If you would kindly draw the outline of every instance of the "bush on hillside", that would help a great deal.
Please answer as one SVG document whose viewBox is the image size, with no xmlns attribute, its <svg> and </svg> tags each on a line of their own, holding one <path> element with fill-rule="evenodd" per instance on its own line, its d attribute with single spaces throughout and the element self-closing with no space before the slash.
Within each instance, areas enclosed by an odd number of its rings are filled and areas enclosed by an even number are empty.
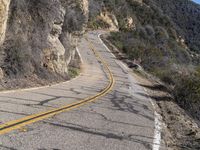
<svg viewBox="0 0 200 150">
<path fill-rule="evenodd" d="M 183 108 L 191 113 L 191 115 L 198 119 L 200 119 L 200 111 L 199 113 L 200 107 L 200 76 L 197 76 L 194 75 L 190 76 L 179 77 L 176 82 L 175 85 L 173 92 L 174 97 L 177 103 Z"/>
</svg>

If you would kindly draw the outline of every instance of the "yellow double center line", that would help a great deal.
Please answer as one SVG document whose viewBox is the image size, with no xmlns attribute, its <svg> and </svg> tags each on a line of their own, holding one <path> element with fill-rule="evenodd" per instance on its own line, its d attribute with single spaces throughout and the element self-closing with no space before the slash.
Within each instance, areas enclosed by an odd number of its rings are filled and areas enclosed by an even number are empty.
<svg viewBox="0 0 200 150">
<path fill-rule="evenodd" d="M 40 113 L 31 115 L 20 119 L 8 122 L 4 124 L 0 125 L 0 135 L 3 134 L 10 132 L 10 131 L 18 129 L 35 122 L 40 121 L 44 119 L 55 115 L 60 113 L 65 112 L 70 110 L 81 106 L 94 101 L 99 98 L 105 95 L 111 91 L 114 85 L 114 80 L 113 75 L 108 65 L 103 59 L 100 55 L 94 48 L 91 42 L 88 41 L 87 37 L 86 39 L 89 43 L 89 46 L 90 48 L 94 53 L 97 59 L 102 63 L 104 71 L 105 71 L 107 76 L 109 80 L 109 82 L 107 85 L 102 91 L 95 95 L 90 97 L 88 97 L 77 102 L 64 106 L 60 108 L 55 109 Z"/>
</svg>

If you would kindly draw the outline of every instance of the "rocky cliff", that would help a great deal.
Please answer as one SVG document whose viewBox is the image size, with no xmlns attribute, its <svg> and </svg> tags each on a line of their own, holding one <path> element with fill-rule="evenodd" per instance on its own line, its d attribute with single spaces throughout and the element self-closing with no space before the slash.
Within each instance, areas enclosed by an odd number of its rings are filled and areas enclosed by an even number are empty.
<svg viewBox="0 0 200 150">
<path fill-rule="evenodd" d="M 88 19 L 88 1 L 84 0 L 13 0 L 12 1 L 6 0 L 0 0 L 0 42 L 1 74 L 1 78 L 26 78 L 32 76 L 39 78 L 53 80 L 52 78 L 58 79 L 59 78 L 66 79 L 68 76 L 68 69 L 69 65 L 77 65 L 78 57 L 75 57 L 76 53 L 76 37 L 83 33 Z"/>
<path fill-rule="evenodd" d="M 4 40 L 5 36 L 6 26 L 7 25 L 8 13 L 9 8 L 10 0 L 0 0 L 0 19 L 1 17 L 0 22 L 0 44 L 2 44 Z"/>
</svg>

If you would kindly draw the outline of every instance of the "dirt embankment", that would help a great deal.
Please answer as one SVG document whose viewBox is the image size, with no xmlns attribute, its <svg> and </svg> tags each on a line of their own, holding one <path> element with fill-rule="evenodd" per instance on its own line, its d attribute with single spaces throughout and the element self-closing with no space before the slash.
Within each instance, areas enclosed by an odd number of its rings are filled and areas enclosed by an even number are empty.
<svg viewBox="0 0 200 150">
<path fill-rule="evenodd" d="M 145 79 L 138 75 L 134 75 L 138 78 L 138 83 L 146 89 L 148 93 L 148 95 L 157 105 L 158 106 L 156 111 L 162 116 L 163 121 L 164 125 L 164 129 L 162 133 L 164 139 L 167 146 L 167 147 L 171 148 L 175 150 L 199 150 L 200 148 L 200 129 L 197 124 L 192 117 L 188 115 L 184 109 L 180 108 L 178 104 L 174 102 L 173 98 L 169 93 L 168 88 L 167 88 L 162 84 L 154 80 L 150 79 Z"/>
</svg>

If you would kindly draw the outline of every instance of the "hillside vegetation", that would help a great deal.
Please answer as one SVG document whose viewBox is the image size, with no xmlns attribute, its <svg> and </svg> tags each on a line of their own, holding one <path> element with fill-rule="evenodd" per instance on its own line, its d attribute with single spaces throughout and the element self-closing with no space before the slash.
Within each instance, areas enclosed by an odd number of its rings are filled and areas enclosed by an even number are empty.
<svg viewBox="0 0 200 150">
<path fill-rule="evenodd" d="M 149 3 L 153 3 L 160 8 L 163 12 L 163 13 L 168 15 L 173 22 L 176 27 L 176 29 L 181 36 L 186 40 L 186 43 L 190 48 L 192 50 L 199 53 L 200 51 L 200 26 L 200 5 L 197 4 L 189 0 L 166 0 L 168 1 L 162 0 L 154 0 L 153 2 L 149 1 Z"/>
<path fill-rule="evenodd" d="M 200 47 L 199 43 L 200 35 L 200 10 L 200 6 L 188 0 L 179 0 L 175 1 L 171 0 L 167 1 L 161 0 L 106 0 L 101 3 L 97 0 L 93 2 L 98 9 L 94 10 L 90 15 L 89 24 L 95 20 L 93 18 L 101 20 L 101 25 L 96 22 L 95 27 L 102 28 L 108 27 L 108 22 L 102 17 L 101 13 L 112 15 L 116 17 L 118 31 L 112 31 L 108 39 L 113 44 L 132 61 L 137 62 L 147 71 L 158 77 L 170 87 L 174 87 L 171 89 L 171 93 L 174 97 L 174 100 L 183 108 L 189 112 L 195 118 L 200 119 L 200 84 L 199 67 L 200 61 L 199 57 Z M 114 21 L 113 17 L 109 17 Z"/>
</svg>

